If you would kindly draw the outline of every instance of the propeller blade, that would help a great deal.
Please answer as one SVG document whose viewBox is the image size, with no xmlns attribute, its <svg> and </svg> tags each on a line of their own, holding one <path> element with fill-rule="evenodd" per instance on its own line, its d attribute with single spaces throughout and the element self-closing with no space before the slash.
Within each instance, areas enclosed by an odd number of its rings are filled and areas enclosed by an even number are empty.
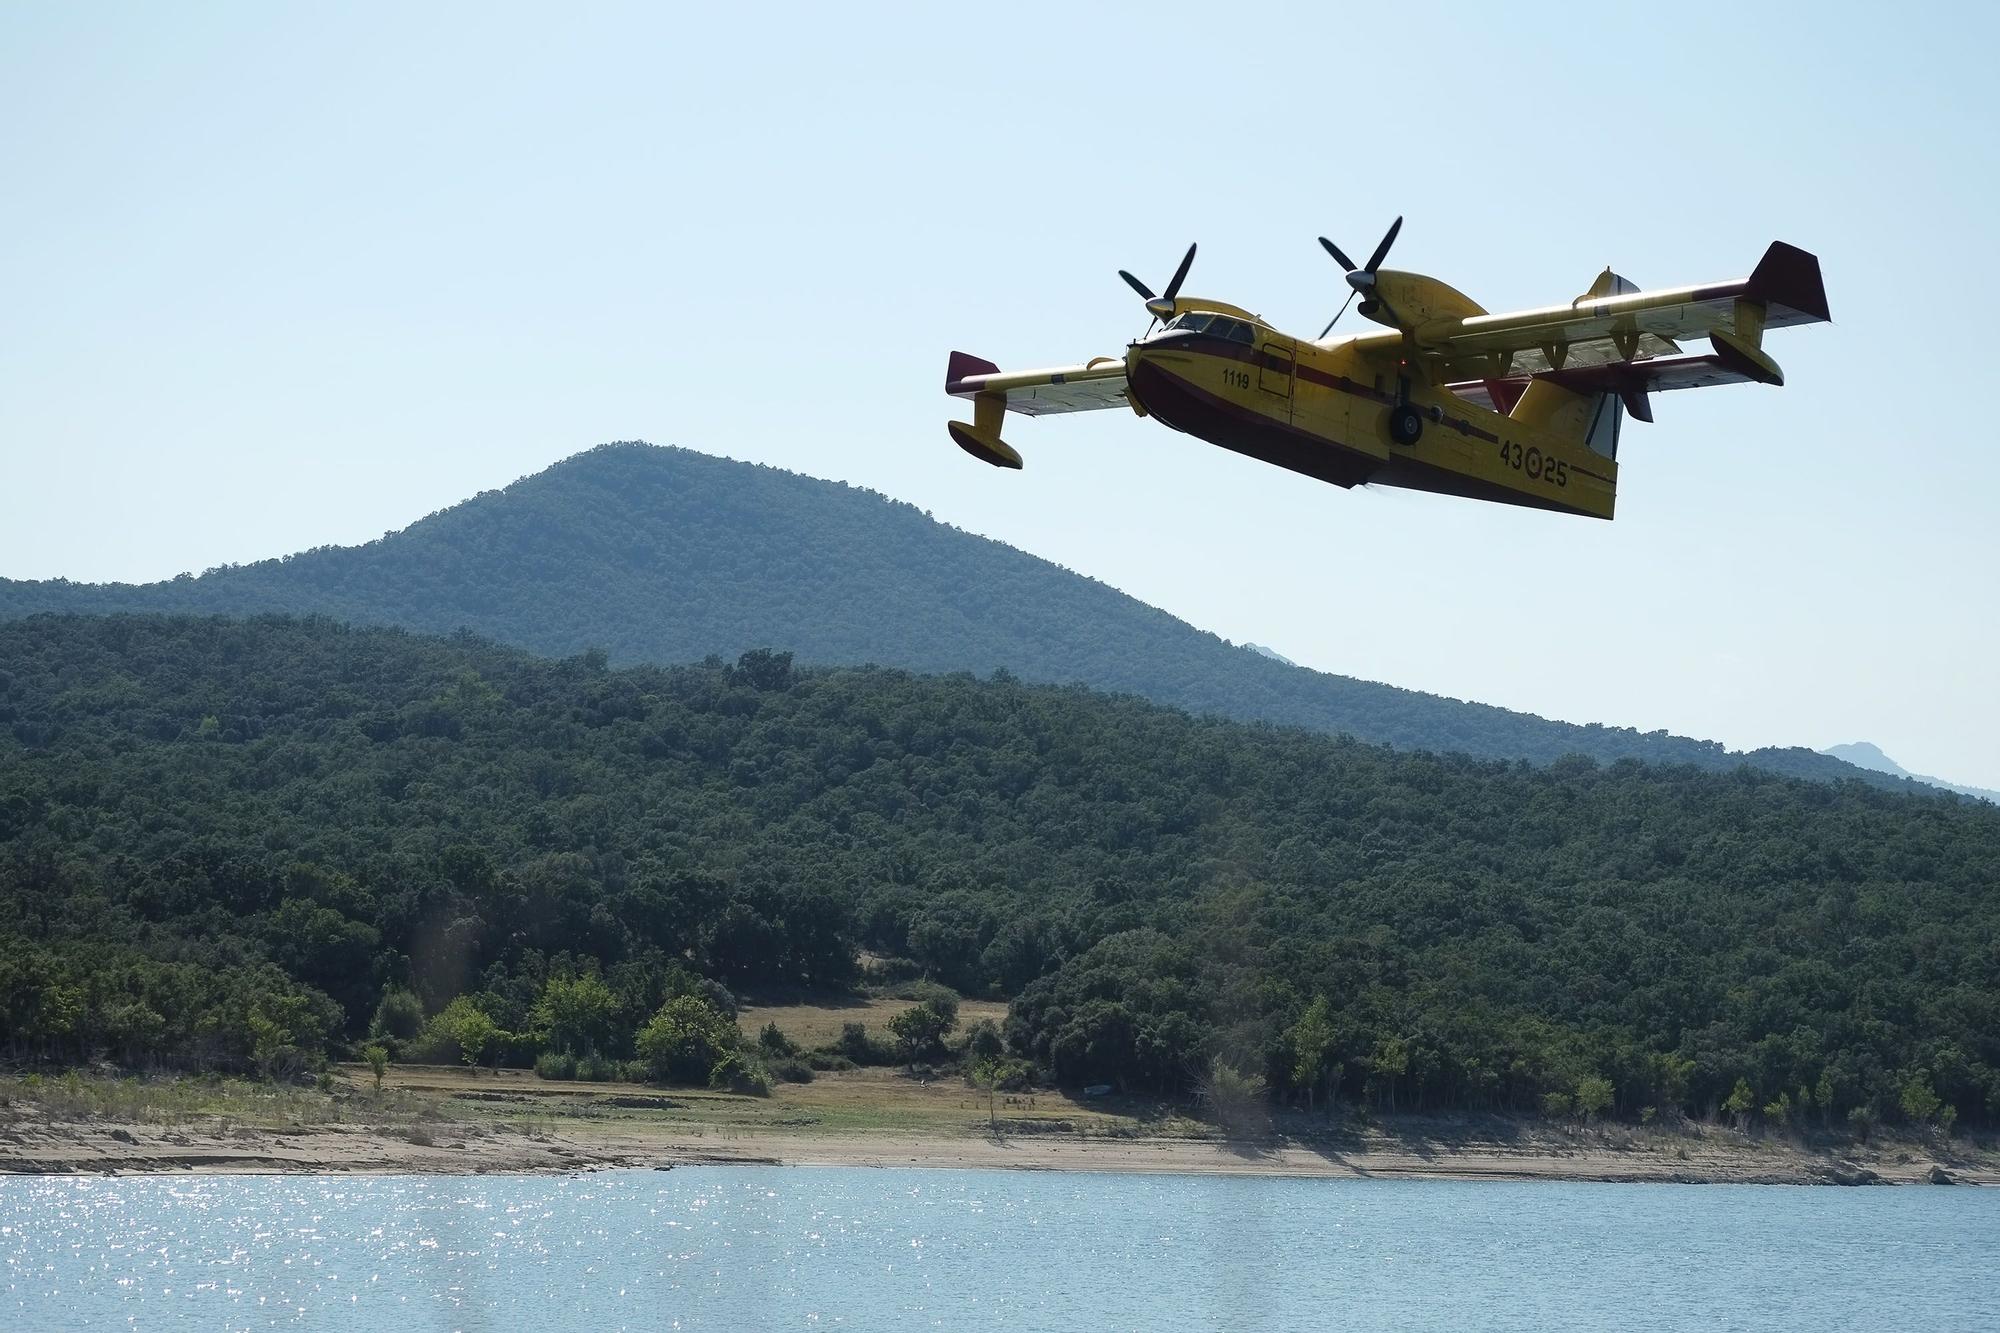
<svg viewBox="0 0 2000 1333">
<path fill-rule="evenodd" d="M 1351 290 L 1347 299 L 1333 318 L 1328 323 L 1319 335 L 1320 339 L 1324 339 L 1352 301 L 1356 291 Z"/>
<path fill-rule="evenodd" d="M 1392 224 L 1365 266 L 1364 271 L 1371 273 L 1376 271 L 1389 250 L 1400 230 L 1403 219 L 1400 215 Z"/>
<path fill-rule="evenodd" d="M 1175 299 L 1180 288 L 1188 273 L 1196 253 L 1197 245 L 1191 244 L 1173 277 L 1167 286 L 1163 295 L 1165 300 L 1170 301 Z"/>
<path fill-rule="evenodd" d="M 1141 296 L 1142 300 L 1151 301 L 1154 297 L 1154 293 L 1130 272 L 1123 270 L 1119 270 L 1119 276 Z"/>
<path fill-rule="evenodd" d="M 1326 237 L 1322 236 L 1318 238 L 1321 245 L 1340 266 L 1345 271 L 1352 271 L 1357 267 L 1339 247 Z"/>
</svg>

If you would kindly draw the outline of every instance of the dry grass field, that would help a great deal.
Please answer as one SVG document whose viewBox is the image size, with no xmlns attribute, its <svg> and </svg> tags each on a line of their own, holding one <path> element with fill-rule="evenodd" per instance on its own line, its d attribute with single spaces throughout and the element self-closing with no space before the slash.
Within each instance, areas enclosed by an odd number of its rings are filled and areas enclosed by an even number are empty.
<svg viewBox="0 0 2000 1333">
<path fill-rule="evenodd" d="M 803 1047 L 812 1048 L 832 1043 L 838 1038 L 845 1022 L 863 1022 L 873 1036 L 888 1037 L 888 1020 L 914 1005 L 915 1001 L 904 999 L 856 997 L 827 999 L 814 1003 L 771 1005 L 746 1004 L 739 1010 L 738 1023 L 745 1035 L 753 1040 L 767 1023 L 775 1022 L 782 1032 Z M 985 1018 L 1003 1025 L 1008 1008 L 1004 1001 L 963 1000 L 959 1008 L 959 1032 Z"/>
<path fill-rule="evenodd" d="M 897 1069 L 871 1068 L 819 1073 L 810 1084 L 778 1082 L 769 1098 L 690 1088 L 548 1080 L 524 1070 L 476 1070 L 447 1066 L 395 1065 L 384 1081 L 387 1090 L 438 1100 L 460 1115 L 499 1122 L 563 1123 L 564 1132 L 585 1132 L 593 1124 L 631 1129 L 647 1126 L 691 1136 L 772 1133 L 811 1134 L 882 1130 L 945 1138 L 990 1132 L 987 1098 L 958 1077 L 920 1079 Z M 1126 1136 L 1161 1132 L 1162 1117 L 1157 1107 L 1075 1099 L 1058 1091 L 999 1095 L 990 1110 L 1011 1132 Z M 805 1048 L 835 1042 L 844 1023 L 863 1022 L 874 1036 L 887 1037 L 889 1019 L 914 1005 L 907 999 L 833 997 L 818 1003 L 746 1004 L 739 1012 L 739 1029 L 750 1040 L 769 1022 Z M 962 1001 L 959 1030 L 982 1019 L 1005 1020 L 1003 1001 Z M 372 1085 L 365 1066 L 341 1066 L 340 1077 L 358 1088 Z M 1176 1123 L 1177 1131 L 1200 1127 Z"/>
</svg>

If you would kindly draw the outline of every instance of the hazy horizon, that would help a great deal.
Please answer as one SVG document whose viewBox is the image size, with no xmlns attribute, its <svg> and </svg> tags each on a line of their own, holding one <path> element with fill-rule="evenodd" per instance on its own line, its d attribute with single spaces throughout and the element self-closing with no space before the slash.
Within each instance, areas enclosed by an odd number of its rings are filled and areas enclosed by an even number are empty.
<svg viewBox="0 0 2000 1333">
<path fill-rule="evenodd" d="M 1303 666 L 1575 721 L 1664 729 L 1745 748 L 1870 740 L 1910 771 L 2000 788 L 1992 594 L 2000 459 L 1953 409 L 1988 377 L 1971 331 L 2000 284 L 1983 257 L 2000 150 L 1982 61 L 2000 24 L 1988 10 L 1880 17 L 1859 5 L 1741 11 L 1710 22 L 1607 11 L 1547 22 L 1470 6 L 1418 34 L 1379 17 L 1272 10 L 1267 27 L 1199 7 L 1013 16 L 998 46 L 989 21 L 920 9 L 687 15 L 611 6 L 557 25 L 532 8 L 179 11 L 117 5 L 0 15 L 10 234 L 0 265 L 7 392 L 0 394 L 0 577 L 140 581 L 373 538 L 607 440 L 642 438 L 863 485 L 1092 577 L 1234 641 L 1264 644 Z M 1159 284 L 1190 239 L 1202 244 L 1187 290 L 1248 304 L 1295 332 L 1316 333 L 1344 290 L 1313 236 L 1366 248 L 1396 213 L 1408 217 L 1392 263 L 1440 275 L 1496 311 L 1569 299 L 1607 262 L 1646 286 L 1737 276 L 1776 238 L 1821 256 L 1836 324 L 1773 334 L 1788 385 L 1660 396 L 1656 424 L 1627 426 L 1618 520 L 1609 524 L 1415 494 L 1338 491 L 1112 412 L 1010 428 L 1027 470 L 998 475 L 951 447 L 940 380 L 953 347 L 1019 366 L 1114 352 L 1145 323 L 1117 267 Z"/>
</svg>

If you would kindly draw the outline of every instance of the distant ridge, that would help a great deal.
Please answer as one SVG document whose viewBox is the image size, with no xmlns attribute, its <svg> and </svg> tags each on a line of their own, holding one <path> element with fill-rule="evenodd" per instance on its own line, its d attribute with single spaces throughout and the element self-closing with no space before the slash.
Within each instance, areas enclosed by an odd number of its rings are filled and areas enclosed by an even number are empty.
<svg viewBox="0 0 2000 1333">
<path fill-rule="evenodd" d="M 1579 725 L 1295 667 L 1261 650 L 1235 646 L 1096 581 L 994 541 L 938 523 L 914 507 L 859 488 L 674 448 L 622 442 L 598 447 L 356 548 L 326 548 L 147 585 L 0 581 L 0 619 L 44 612 L 288 612 L 437 632 L 465 629 L 549 656 L 601 649 L 615 662 L 681 662 L 768 646 L 794 651 L 806 663 L 891 665 L 927 672 L 1008 670 L 1023 678 L 1131 693 L 1192 711 L 1349 734 L 1370 743 L 1548 763 L 1569 754 L 1725 769 L 1744 763 L 1788 775 L 1906 788 L 1908 782 L 1803 748 L 1733 752 L 1714 742 L 1593 724 Z"/>
<path fill-rule="evenodd" d="M 1938 778 L 1908 772 L 1872 743 L 1863 741 L 1827 747 L 1820 752 L 1864 769 L 1914 781 L 1995 803 L 2000 805 L 2000 792 L 1951 782 Z"/>
</svg>

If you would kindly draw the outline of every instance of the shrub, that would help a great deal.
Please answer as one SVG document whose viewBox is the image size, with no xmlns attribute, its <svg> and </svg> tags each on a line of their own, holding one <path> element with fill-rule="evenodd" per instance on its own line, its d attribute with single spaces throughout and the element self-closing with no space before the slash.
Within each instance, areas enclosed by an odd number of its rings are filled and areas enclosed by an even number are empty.
<svg viewBox="0 0 2000 1333">
<path fill-rule="evenodd" d="M 848 1022 L 843 1024 L 841 1035 L 833 1050 L 856 1065 L 871 1066 L 892 1065 L 899 1062 L 899 1055 L 894 1047 L 871 1037 L 862 1022 Z"/>
<path fill-rule="evenodd" d="M 763 1069 L 747 1061 L 737 1052 L 729 1052 L 716 1061 L 709 1074 L 708 1085 L 712 1089 L 757 1096 L 769 1096 L 772 1089 L 771 1079 Z"/>
<path fill-rule="evenodd" d="M 577 1058 L 575 1078 L 581 1081 L 598 1082 L 607 1082 L 616 1081 L 622 1072 L 620 1063 L 605 1057 L 593 1054 Z"/>
<path fill-rule="evenodd" d="M 1870 1105 L 1855 1106 L 1849 1111 L 1848 1120 L 1850 1127 L 1860 1141 L 1864 1143 L 1868 1142 L 1877 1119 L 1876 1112 Z"/>
<path fill-rule="evenodd" d="M 812 1082 L 815 1077 L 814 1067 L 807 1060 L 794 1056 L 784 1056 L 767 1062 L 767 1068 L 774 1078 L 781 1081 L 803 1084 Z"/>
<path fill-rule="evenodd" d="M 1262 1075 L 1240 1071 L 1220 1057 L 1216 1057 L 1200 1087 L 1200 1094 L 1217 1124 L 1232 1132 L 1256 1130 L 1265 1124 L 1266 1083 Z"/>
<path fill-rule="evenodd" d="M 768 1056 L 783 1057 L 796 1055 L 800 1047 L 790 1038 L 773 1022 L 767 1022 L 759 1034 L 757 1043 L 760 1051 Z"/>
<path fill-rule="evenodd" d="M 553 1080 L 570 1080 L 576 1077 L 577 1062 L 575 1057 L 565 1052 L 545 1051 L 534 1061 L 534 1072 L 541 1078 Z"/>
</svg>

